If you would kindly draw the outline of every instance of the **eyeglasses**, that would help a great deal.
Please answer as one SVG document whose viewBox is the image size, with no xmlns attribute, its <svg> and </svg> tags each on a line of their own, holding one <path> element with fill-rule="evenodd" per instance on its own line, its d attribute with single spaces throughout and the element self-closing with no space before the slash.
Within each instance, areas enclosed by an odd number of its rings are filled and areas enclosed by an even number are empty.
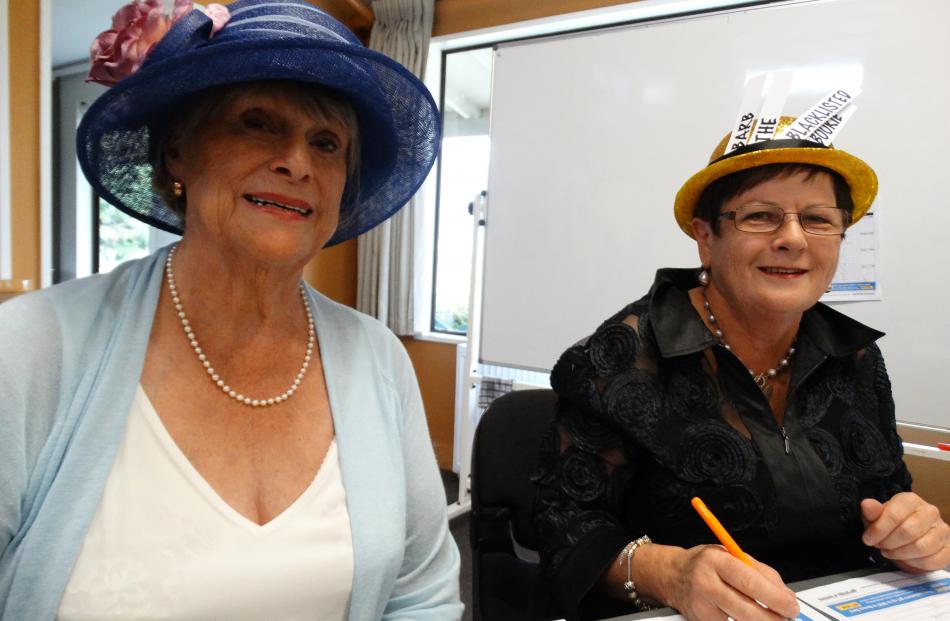
<svg viewBox="0 0 950 621">
<path fill-rule="evenodd" d="M 850 214 L 845 210 L 832 206 L 815 206 L 807 207 L 799 212 L 786 212 L 776 205 L 762 204 L 748 204 L 731 211 L 719 214 L 718 219 L 732 219 L 737 230 L 752 233 L 769 233 L 780 229 L 788 216 L 796 216 L 803 231 L 816 235 L 842 235 L 850 223 Z"/>
</svg>

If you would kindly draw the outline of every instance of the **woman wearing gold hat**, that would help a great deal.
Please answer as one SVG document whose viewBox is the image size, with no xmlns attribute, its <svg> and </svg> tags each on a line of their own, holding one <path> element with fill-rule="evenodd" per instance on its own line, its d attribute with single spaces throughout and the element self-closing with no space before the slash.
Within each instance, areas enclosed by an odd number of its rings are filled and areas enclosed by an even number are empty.
<svg viewBox="0 0 950 621">
<path fill-rule="evenodd" d="M 541 559 L 557 606 L 567 618 L 591 618 L 659 605 L 669 605 L 691 620 L 777 620 L 798 615 L 797 599 L 783 583 L 879 564 L 914 572 L 937 569 L 950 564 L 950 529 L 935 508 L 913 493 L 895 426 L 895 408 L 881 351 L 874 342 L 883 335 L 817 302 L 833 279 L 845 230 L 867 212 L 878 188 L 875 174 L 867 163 L 827 143 L 830 127 L 802 136 L 791 117 L 781 117 L 780 130 L 758 142 L 743 145 L 724 138 L 708 166 L 687 181 L 676 197 L 675 216 L 682 230 L 697 241 L 701 269 L 660 269 L 648 294 L 607 319 L 592 336 L 564 352 L 552 372 L 552 386 L 559 395 L 556 425 L 542 446 L 536 521 L 545 543 Z M 694 496 L 701 497 L 754 561 L 749 567 L 721 547 L 690 505 Z"/>
</svg>

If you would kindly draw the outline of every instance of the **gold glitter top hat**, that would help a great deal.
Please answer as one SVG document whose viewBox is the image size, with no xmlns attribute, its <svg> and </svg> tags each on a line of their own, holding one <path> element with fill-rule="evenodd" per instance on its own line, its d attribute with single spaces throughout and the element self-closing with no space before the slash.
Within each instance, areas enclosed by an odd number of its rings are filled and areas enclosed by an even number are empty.
<svg viewBox="0 0 950 621">
<path fill-rule="evenodd" d="M 674 215 L 679 226 L 689 237 L 694 237 L 691 223 L 694 211 L 704 190 L 713 182 L 735 172 L 770 164 L 810 164 L 827 168 L 840 174 L 848 184 L 853 202 L 852 225 L 867 213 L 877 193 L 878 181 L 874 170 L 862 160 L 830 144 L 830 139 L 837 133 L 854 111 L 854 106 L 842 113 L 844 106 L 821 113 L 821 101 L 800 117 L 782 116 L 770 121 L 763 116 L 746 120 L 723 138 L 712 153 L 709 164 L 686 181 L 675 196 Z M 769 138 L 754 141 L 757 121 L 764 129 L 767 125 Z M 847 105 L 853 97 L 849 95 Z"/>
</svg>

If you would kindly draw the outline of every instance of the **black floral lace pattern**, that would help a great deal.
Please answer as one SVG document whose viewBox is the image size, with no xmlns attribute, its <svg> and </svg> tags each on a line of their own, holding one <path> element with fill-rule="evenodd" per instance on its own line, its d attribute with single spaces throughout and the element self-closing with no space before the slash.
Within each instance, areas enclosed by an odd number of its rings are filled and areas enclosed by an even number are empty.
<svg viewBox="0 0 950 621">
<path fill-rule="evenodd" d="M 588 503 L 600 498 L 606 487 L 606 471 L 603 463 L 593 454 L 572 446 L 566 449 L 561 455 L 558 464 L 558 479 L 562 490 L 572 500 L 583 503 Z"/>
<path fill-rule="evenodd" d="M 858 411 L 850 409 L 845 412 L 841 422 L 840 437 L 846 460 L 852 471 L 863 471 L 878 476 L 886 476 L 893 471 L 895 464 L 892 460 L 882 460 L 881 456 L 888 455 L 889 447 L 879 430 Z"/>
<path fill-rule="evenodd" d="M 844 466 L 844 456 L 840 444 L 833 434 L 821 428 L 816 427 L 807 430 L 806 434 L 808 438 L 822 462 L 828 470 L 829 474 L 836 476 L 840 475 Z"/>
<path fill-rule="evenodd" d="M 554 590 L 579 579 L 593 585 L 597 577 L 577 575 L 606 565 L 576 561 L 578 551 L 604 548 L 604 542 L 624 542 L 648 533 L 655 542 L 686 546 L 713 540 L 688 503 L 692 496 L 700 495 L 748 551 L 765 563 L 783 557 L 807 560 L 807 547 L 826 536 L 838 541 L 847 532 L 841 553 L 850 563 L 866 562 L 867 550 L 860 542 L 859 500 L 870 496 L 882 500 L 910 487 L 910 477 L 902 460 L 902 448 L 896 429 L 890 384 L 881 354 L 872 337 L 845 356 L 825 356 L 789 394 L 785 417 L 794 419 L 799 449 L 810 448 L 821 471 L 812 474 L 827 481 L 832 511 L 823 517 L 828 531 L 809 533 L 810 541 L 796 540 L 781 529 L 792 519 L 775 485 L 776 473 L 757 442 L 727 422 L 726 410 L 756 399 L 723 393 L 715 371 L 707 364 L 710 342 L 698 342 L 692 351 L 664 358 L 664 340 L 674 340 L 683 351 L 676 327 L 699 319 L 688 305 L 667 302 L 677 295 L 684 301 L 687 288 L 675 283 L 663 285 L 659 276 L 652 293 L 609 318 L 589 338 L 565 351 L 552 370 L 551 383 L 559 398 L 557 421 L 541 450 L 535 521 L 545 543 L 540 555 Z M 659 297 L 660 286 L 683 288 Z M 773 416 L 739 409 L 740 416 Z M 607 564 L 620 549 L 604 552 Z M 813 516 L 813 508 L 802 506 L 802 516 Z M 683 316 L 663 316 L 663 326 L 654 320 L 673 311 Z M 834 329 L 821 336 L 834 340 Z"/>
<path fill-rule="evenodd" d="M 669 406 L 671 410 L 682 413 L 683 417 L 695 420 L 719 419 L 720 404 L 714 383 L 708 375 L 704 373 L 700 365 L 696 364 L 691 365 L 683 364 L 673 368 L 670 373 L 666 389 L 666 397 L 669 401 Z"/>
<path fill-rule="evenodd" d="M 737 485 L 724 486 L 719 493 L 719 505 L 717 517 L 729 524 L 732 529 L 738 531 L 745 531 L 762 519 L 765 510 L 761 496 L 753 491 L 749 485 Z"/>
<path fill-rule="evenodd" d="M 694 483 L 711 482 L 716 485 L 723 485 L 735 483 L 749 483 L 754 479 L 756 463 L 754 452 L 751 445 L 725 423 L 721 421 L 710 421 L 688 425 L 684 431 L 677 451 L 678 461 L 678 471 L 681 479 Z"/>
<path fill-rule="evenodd" d="M 630 368 L 607 379 L 600 395 L 602 408 L 609 420 L 636 437 L 649 437 L 653 435 L 660 423 L 663 402 L 660 387 L 648 372 L 637 368 Z"/>
<path fill-rule="evenodd" d="M 565 430 L 572 444 L 579 449 L 594 454 L 620 446 L 623 442 L 617 435 L 615 427 L 611 426 L 604 418 L 586 415 L 571 409 L 569 412 L 565 412 L 561 418 Z"/>
<path fill-rule="evenodd" d="M 639 344 L 638 335 L 630 326 L 622 323 L 614 323 L 612 324 L 604 324 L 591 338 L 588 344 L 588 358 L 595 374 L 601 377 L 606 377 L 626 369 L 631 365 L 637 354 Z"/>
</svg>

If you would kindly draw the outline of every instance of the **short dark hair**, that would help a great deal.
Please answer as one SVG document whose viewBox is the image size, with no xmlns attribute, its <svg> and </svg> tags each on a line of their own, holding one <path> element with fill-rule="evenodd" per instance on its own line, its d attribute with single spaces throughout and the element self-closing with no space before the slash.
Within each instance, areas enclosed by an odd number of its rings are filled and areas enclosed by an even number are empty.
<svg viewBox="0 0 950 621">
<path fill-rule="evenodd" d="M 709 223 L 717 236 L 720 231 L 720 221 L 718 217 L 724 204 L 736 196 L 763 183 L 774 179 L 787 177 L 802 173 L 806 175 L 806 180 L 823 173 L 831 176 L 837 207 L 845 211 L 850 215 L 853 211 L 853 202 L 848 184 L 840 174 L 825 167 L 811 164 L 789 163 L 774 163 L 742 170 L 725 176 L 709 184 L 704 190 L 694 211 L 693 216 Z"/>
</svg>

